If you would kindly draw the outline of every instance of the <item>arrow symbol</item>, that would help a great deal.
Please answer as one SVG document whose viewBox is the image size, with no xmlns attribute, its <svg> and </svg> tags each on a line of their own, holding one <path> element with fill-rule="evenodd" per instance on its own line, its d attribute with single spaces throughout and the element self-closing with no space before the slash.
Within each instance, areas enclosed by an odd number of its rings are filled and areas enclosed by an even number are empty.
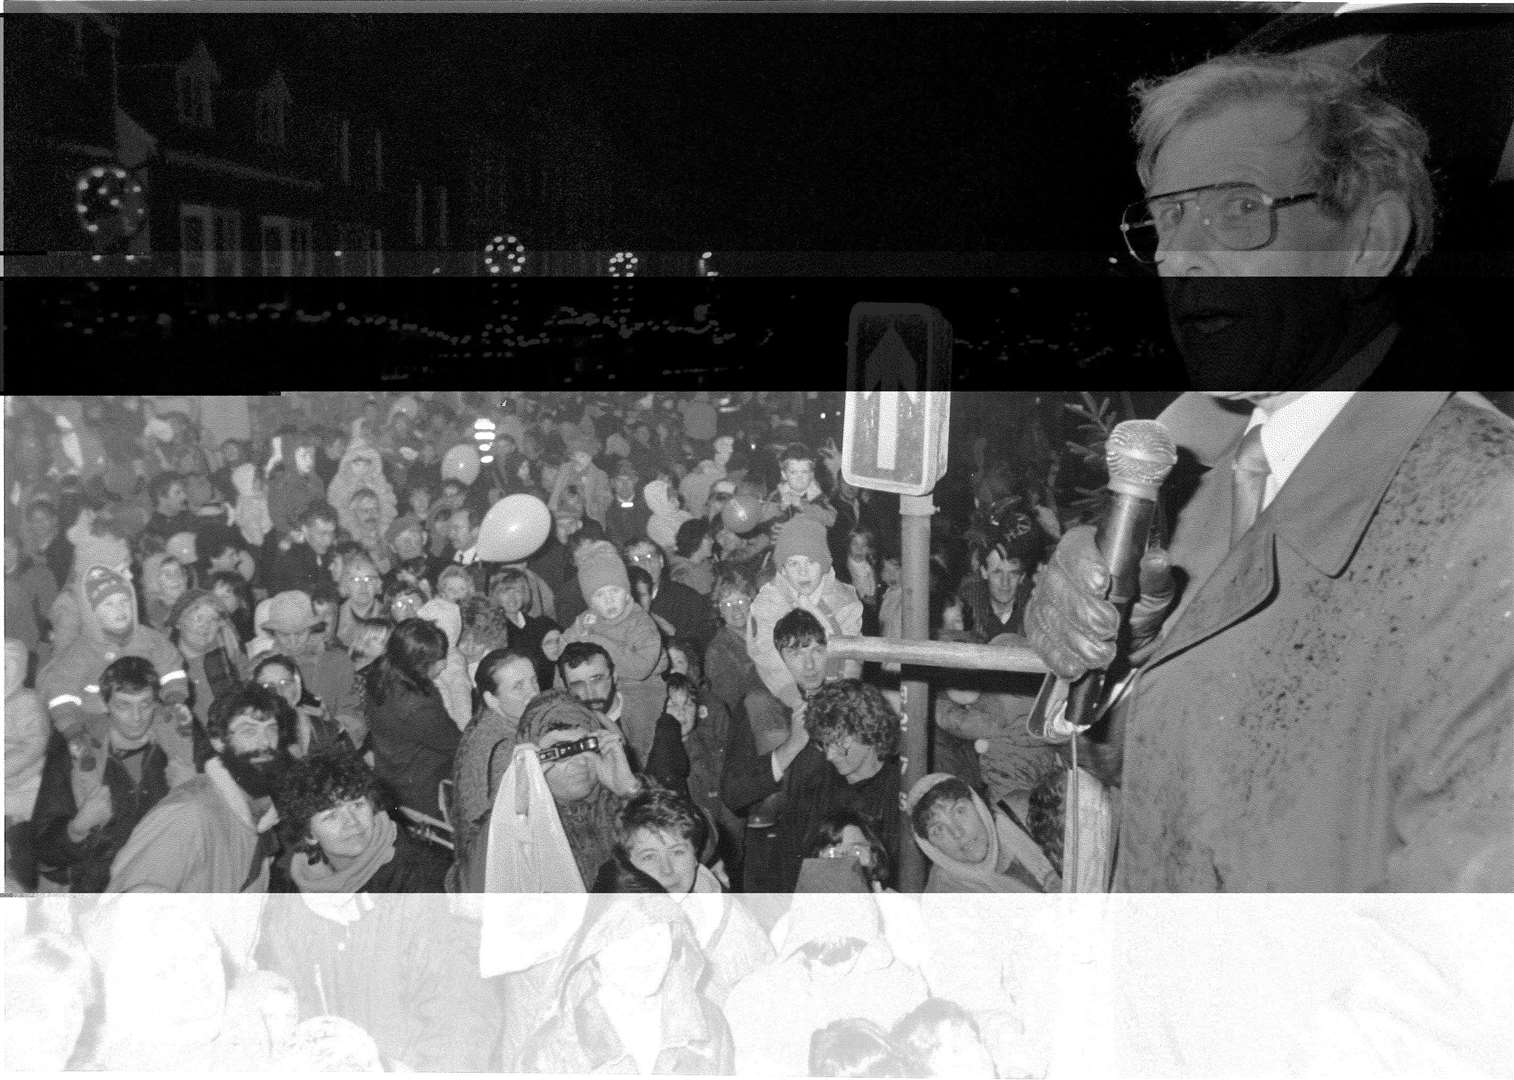
<svg viewBox="0 0 1514 1080">
<path fill-rule="evenodd" d="M 901 391 L 908 396 L 911 406 L 917 403 L 916 377 L 917 369 L 914 359 L 894 326 L 890 325 L 869 356 L 866 365 L 868 376 L 862 397 L 867 401 L 876 401 L 878 422 L 877 433 L 876 467 L 881 470 L 892 471 L 896 468 Z"/>
</svg>

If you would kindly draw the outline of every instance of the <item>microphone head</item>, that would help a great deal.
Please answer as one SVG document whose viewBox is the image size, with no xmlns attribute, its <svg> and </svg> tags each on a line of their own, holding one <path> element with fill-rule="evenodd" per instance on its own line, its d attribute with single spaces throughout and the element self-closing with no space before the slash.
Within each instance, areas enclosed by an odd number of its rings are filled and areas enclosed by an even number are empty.
<svg viewBox="0 0 1514 1080">
<path fill-rule="evenodd" d="M 1106 460 L 1112 490 L 1124 490 L 1139 497 L 1155 498 L 1157 491 L 1177 461 L 1176 447 L 1170 434 L 1160 422 L 1153 420 L 1129 420 L 1116 426 L 1106 442 Z"/>
</svg>

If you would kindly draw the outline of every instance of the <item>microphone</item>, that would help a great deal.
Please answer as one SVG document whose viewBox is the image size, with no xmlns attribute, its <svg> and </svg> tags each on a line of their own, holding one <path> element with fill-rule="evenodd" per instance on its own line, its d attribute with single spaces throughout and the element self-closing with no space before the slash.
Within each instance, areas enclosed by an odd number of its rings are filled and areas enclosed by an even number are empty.
<svg viewBox="0 0 1514 1080">
<path fill-rule="evenodd" d="M 1123 626 L 1140 594 L 1139 565 L 1148 545 L 1160 487 L 1177 461 L 1174 440 L 1162 424 L 1153 420 L 1130 420 L 1117 425 L 1106 442 L 1106 460 L 1109 476 L 1110 502 L 1096 532 L 1096 545 L 1111 575 L 1107 600 L 1118 608 Z M 1070 686 L 1064 720 L 1078 728 L 1091 723 L 1104 688 L 1106 671 L 1096 670 L 1087 672 Z"/>
</svg>

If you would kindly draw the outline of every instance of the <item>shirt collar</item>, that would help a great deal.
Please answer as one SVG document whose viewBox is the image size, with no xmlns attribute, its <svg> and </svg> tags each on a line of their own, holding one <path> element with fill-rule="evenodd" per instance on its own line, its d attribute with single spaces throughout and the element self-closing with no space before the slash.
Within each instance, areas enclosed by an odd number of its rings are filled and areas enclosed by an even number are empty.
<svg viewBox="0 0 1514 1080">
<path fill-rule="evenodd" d="M 1261 441 L 1267 457 L 1269 471 L 1264 505 L 1272 500 L 1330 424 L 1349 403 L 1355 391 L 1309 391 L 1270 414 L 1258 408 L 1253 413 L 1245 430 L 1261 426 Z"/>
</svg>

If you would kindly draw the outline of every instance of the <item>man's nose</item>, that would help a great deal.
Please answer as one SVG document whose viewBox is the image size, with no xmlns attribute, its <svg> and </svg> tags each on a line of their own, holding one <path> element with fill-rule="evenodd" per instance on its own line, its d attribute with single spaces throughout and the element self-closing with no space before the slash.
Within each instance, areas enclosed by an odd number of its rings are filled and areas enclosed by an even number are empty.
<svg viewBox="0 0 1514 1080">
<path fill-rule="evenodd" d="M 1157 271 L 1160 276 L 1198 276 L 1213 272 L 1212 250 L 1214 242 L 1198 213 L 1186 214 L 1170 233 L 1159 238 L 1157 253 Z"/>
</svg>

